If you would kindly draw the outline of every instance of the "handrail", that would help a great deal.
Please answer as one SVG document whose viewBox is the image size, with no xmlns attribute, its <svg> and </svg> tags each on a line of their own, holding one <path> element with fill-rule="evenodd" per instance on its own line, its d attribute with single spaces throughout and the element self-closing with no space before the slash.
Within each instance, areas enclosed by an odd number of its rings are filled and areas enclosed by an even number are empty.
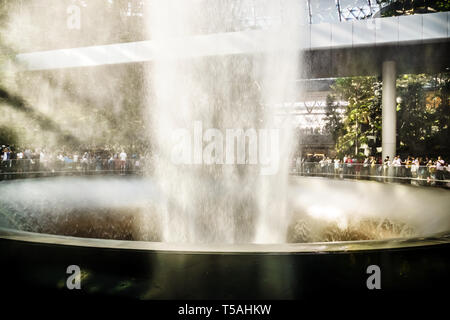
<svg viewBox="0 0 450 320">
<path fill-rule="evenodd" d="M 337 163 L 331 162 L 303 162 L 300 164 L 293 164 L 290 169 L 290 173 L 294 175 L 309 176 L 320 176 L 332 178 L 348 178 L 372 180 L 387 182 L 392 182 L 409 181 L 411 182 L 442 185 L 450 183 L 450 171 L 447 165 L 437 169 L 436 164 L 422 165 L 410 164 L 394 165 L 362 163 L 345 163 L 341 162 Z"/>
</svg>

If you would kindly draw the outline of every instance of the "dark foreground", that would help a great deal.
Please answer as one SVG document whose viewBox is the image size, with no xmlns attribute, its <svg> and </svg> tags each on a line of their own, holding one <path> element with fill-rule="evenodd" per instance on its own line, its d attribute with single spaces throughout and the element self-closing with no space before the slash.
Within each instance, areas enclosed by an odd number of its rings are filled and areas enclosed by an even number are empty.
<svg viewBox="0 0 450 320">
<path fill-rule="evenodd" d="M 2 277 L 2 290 L 10 296 L 41 298 L 45 297 L 72 298 L 169 299 L 193 300 L 238 299 L 303 300 L 327 297 L 411 297 L 428 296 L 445 291 L 449 287 L 450 245 L 448 241 L 424 246 L 361 251 L 335 252 L 186 252 L 88 247 L 27 242 L 8 239 L 0 239 L 0 270 Z M 81 289 L 68 289 L 67 280 L 71 274 L 66 272 L 69 265 L 78 265 L 81 271 Z M 367 289 L 367 279 L 372 275 L 366 271 L 370 265 L 380 266 L 381 289 Z"/>
</svg>

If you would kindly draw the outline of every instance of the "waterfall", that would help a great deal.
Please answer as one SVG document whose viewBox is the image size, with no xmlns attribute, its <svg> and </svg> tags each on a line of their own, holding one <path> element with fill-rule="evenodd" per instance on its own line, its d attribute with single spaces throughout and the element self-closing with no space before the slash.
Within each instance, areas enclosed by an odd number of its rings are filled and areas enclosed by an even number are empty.
<svg viewBox="0 0 450 320">
<path fill-rule="evenodd" d="M 158 56 L 148 67 L 148 89 L 147 102 L 154 162 L 150 173 L 164 194 L 160 210 L 164 242 L 213 243 L 284 243 L 288 224 L 287 196 L 288 160 L 292 145 L 291 120 L 276 115 L 277 109 L 299 96 L 295 83 L 300 69 L 300 51 L 298 45 L 301 35 L 298 23 L 301 19 L 303 1 L 262 1 L 259 5 L 253 1 L 171 1 L 151 1 L 146 10 L 148 36 L 158 47 Z M 216 37 L 216 42 L 206 41 L 204 46 L 189 47 L 190 41 L 209 34 L 226 34 L 250 29 L 264 30 L 264 50 L 256 45 L 254 52 L 242 54 L 207 55 L 211 46 L 233 48 L 233 42 L 226 37 Z M 240 40 L 252 47 L 254 40 L 250 32 Z M 172 45 L 177 41 L 182 41 L 183 47 Z"/>
</svg>

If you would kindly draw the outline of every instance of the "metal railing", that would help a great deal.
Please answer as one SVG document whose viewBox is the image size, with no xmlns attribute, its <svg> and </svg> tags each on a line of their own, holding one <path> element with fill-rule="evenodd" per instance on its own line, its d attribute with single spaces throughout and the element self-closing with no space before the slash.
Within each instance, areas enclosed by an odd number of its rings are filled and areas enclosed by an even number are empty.
<svg viewBox="0 0 450 320">
<path fill-rule="evenodd" d="M 130 158 L 124 161 L 117 158 L 114 159 L 94 158 L 88 159 L 80 159 L 76 161 L 72 159 L 61 160 L 17 159 L 4 160 L 0 161 L 0 180 L 6 180 L 26 178 L 47 177 L 65 175 L 80 175 L 123 174 L 141 174 L 143 166 L 143 159 L 136 159 Z"/>
<path fill-rule="evenodd" d="M 438 171 L 435 165 L 419 166 L 413 165 L 389 166 L 381 164 L 312 162 L 303 162 L 299 164 L 293 164 L 290 169 L 291 175 L 328 177 L 334 179 L 348 179 L 371 180 L 382 182 L 395 182 L 419 185 L 444 186 L 450 188 L 450 172 L 447 166 Z M 121 175 L 130 174 L 139 175 L 143 173 L 145 159 L 129 158 L 123 161 L 118 158 L 92 158 L 75 161 L 71 159 L 63 160 L 16 159 L 0 161 L 0 180 L 4 180 L 71 175 L 107 175 L 116 174 Z"/>
<path fill-rule="evenodd" d="M 371 180 L 382 182 L 392 182 L 407 183 L 417 185 L 445 186 L 450 188 L 450 172 L 447 167 L 438 168 L 434 165 L 422 165 L 418 166 L 414 164 L 397 166 L 380 164 L 348 163 L 338 163 L 304 162 L 300 164 L 292 164 L 290 173 L 294 175 L 307 176 L 318 176 L 336 179 L 348 179 Z"/>
</svg>

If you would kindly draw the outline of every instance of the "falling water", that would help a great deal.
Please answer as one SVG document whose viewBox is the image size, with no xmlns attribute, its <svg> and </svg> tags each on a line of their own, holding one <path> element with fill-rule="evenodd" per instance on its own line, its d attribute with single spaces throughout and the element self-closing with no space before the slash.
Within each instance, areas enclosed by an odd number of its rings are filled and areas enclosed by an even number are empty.
<svg viewBox="0 0 450 320">
<path fill-rule="evenodd" d="M 301 98 L 301 92 L 293 85 L 301 70 L 299 45 L 302 41 L 301 26 L 304 0 L 156 0 L 146 2 L 147 37 L 158 51 L 151 63 L 82 68 L 20 74 L 11 63 L 2 83 L 14 95 L 16 104 L 6 105 L 6 122 L 30 129 L 21 132 L 22 140 L 31 145 L 38 144 L 61 147 L 67 141 L 66 136 L 75 137 L 86 144 L 128 143 L 135 135 L 130 132 L 152 124 L 146 136 L 151 140 L 153 157 L 147 179 L 107 177 L 95 178 L 62 177 L 3 182 L 0 187 L 0 227 L 42 233 L 107 239 L 199 243 L 269 243 L 366 240 L 429 235 L 450 230 L 448 215 L 449 197 L 444 191 L 374 183 L 293 178 L 288 185 L 288 162 L 291 145 L 289 118 L 276 118 L 276 107 Z M 8 5 L 9 22 L 0 35 L 18 52 L 80 46 L 60 30 L 66 25 L 66 3 L 24 7 L 11 0 Z M 210 128 L 225 136 L 227 128 L 260 131 L 278 129 L 277 142 L 269 146 L 278 160 L 274 174 L 262 176 L 261 154 L 257 164 L 207 164 L 201 151 L 209 142 L 202 140 Z M 104 31 L 83 36 L 83 45 L 117 42 L 116 32 L 123 27 L 114 16 L 101 21 Z M 174 164 L 172 134 L 182 128 L 192 143 L 191 164 Z M 147 119 L 140 119 L 141 66 L 145 66 Z M 89 4 L 89 13 L 97 18 L 97 6 Z M 250 138 L 247 143 L 248 152 L 243 159 L 250 161 Z M 49 12 L 56 17 L 58 11 L 63 19 L 48 19 Z M 258 138 L 258 151 L 268 147 Z M 47 16 L 35 13 L 45 7 Z M 39 37 L 34 34 L 47 34 L 46 41 Z M 98 19 L 84 18 L 95 25 Z M 205 133 L 198 141 L 196 131 Z M 229 145 L 225 139 L 223 149 Z"/>
<path fill-rule="evenodd" d="M 148 109 L 152 124 L 149 134 L 153 141 L 155 159 L 152 173 L 164 195 L 164 203 L 160 209 L 163 228 L 163 240 L 168 242 L 277 243 L 285 242 L 288 222 L 286 203 L 288 167 L 287 159 L 290 151 L 289 119 L 274 118 L 274 106 L 284 102 L 295 94 L 293 86 L 299 69 L 299 51 L 297 47 L 298 40 L 301 35 L 294 21 L 299 21 L 301 1 L 289 1 L 264 3 L 265 16 L 280 18 L 278 22 L 272 24 L 264 37 L 264 44 L 268 51 L 257 51 L 244 54 L 207 56 L 211 46 L 233 47 L 233 43 L 225 37 L 215 42 L 208 42 L 207 47 L 191 49 L 188 40 L 183 40 L 185 44 L 180 53 L 171 44 L 176 39 L 184 39 L 201 34 L 239 31 L 241 19 L 247 14 L 248 2 L 239 1 L 153 1 L 148 7 L 148 30 L 150 39 L 159 45 L 159 56 L 148 68 Z M 261 175 L 261 155 L 258 164 L 206 164 L 194 151 L 189 157 L 191 164 L 177 164 L 173 162 L 174 143 L 171 138 L 176 130 L 184 129 L 192 134 L 189 138 L 193 149 L 205 147 L 207 143 L 204 136 L 203 145 L 197 146 L 194 135 L 200 125 L 203 131 L 213 127 L 225 136 L 226 129 L 261 130 L 277 129 L 280 134 L 276 144 L 263 146 L 262 140 L 258 139 L 258 149 L 268 146 L 277 157 L 277 172 L 271 175 Z M 250 44 L 253 40 L 250 34 L 240 40 Z M 255 28 L 262 29 L 262 25 L 255 24 Z M 223 141 L 225 150 L 229 141 Z M 196 58 L 185 57 L 193 54 Z"/>
</svg>

